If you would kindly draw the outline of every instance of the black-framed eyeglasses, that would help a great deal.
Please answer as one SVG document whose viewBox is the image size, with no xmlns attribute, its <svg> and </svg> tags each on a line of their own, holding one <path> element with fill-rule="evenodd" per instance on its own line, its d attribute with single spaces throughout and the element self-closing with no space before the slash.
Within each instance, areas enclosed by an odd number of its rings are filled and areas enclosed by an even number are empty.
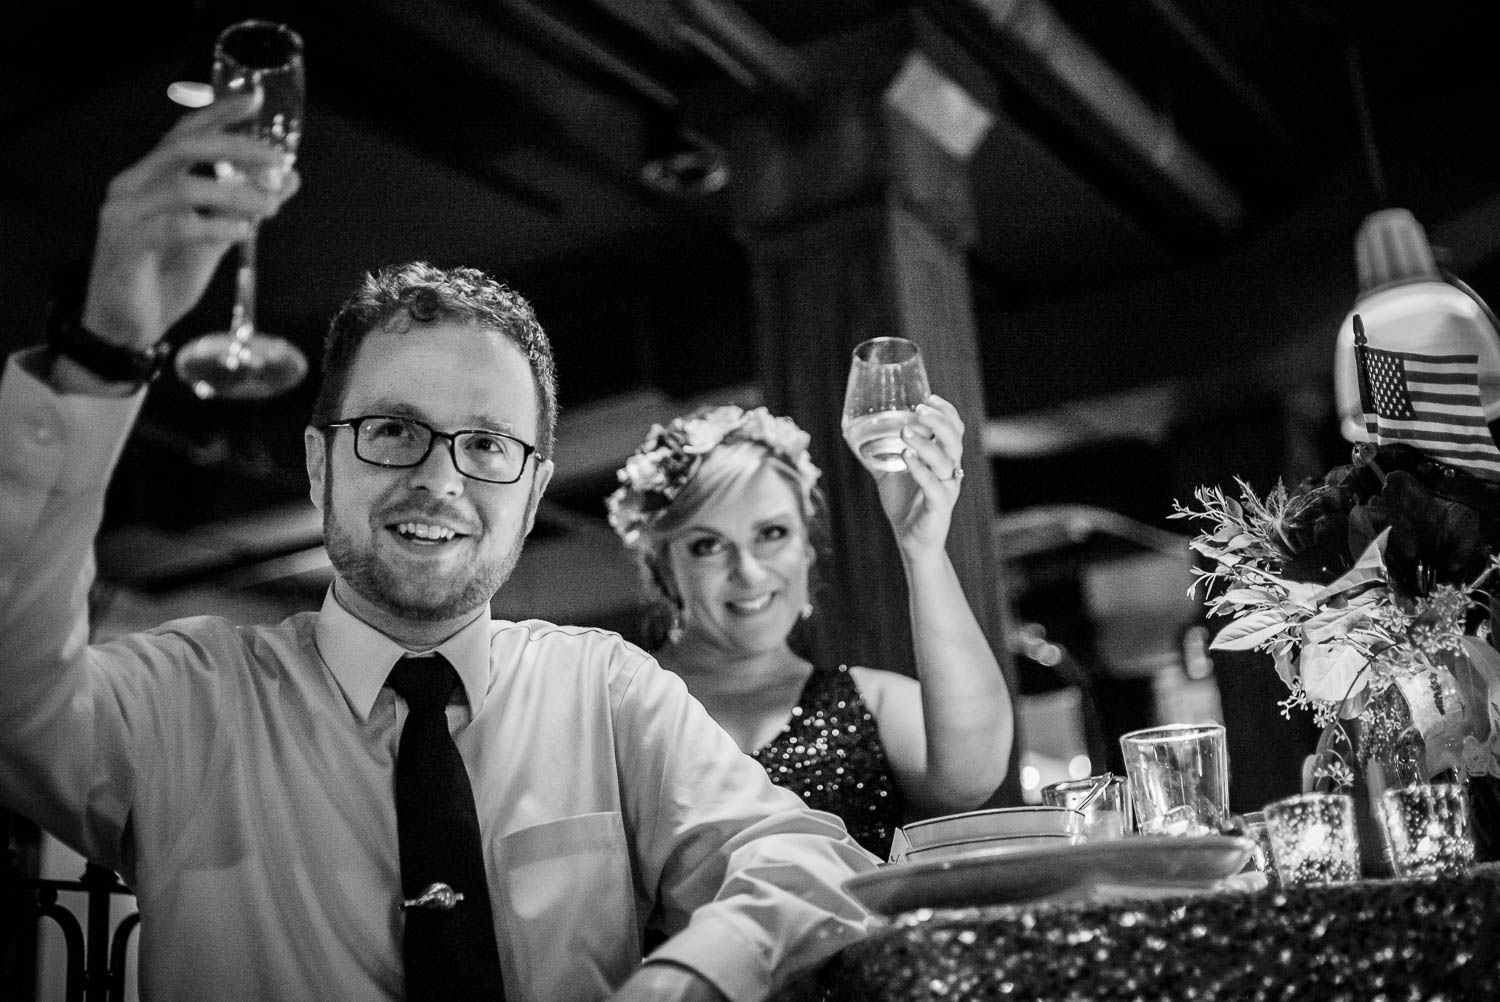
<svg viewBox="0 0 1500 1002">
<path fill-rule="evenodd" d="M 328 423 L 327 429 L 346 427 L 354 429 L 354 449 L 356 457 L 369 464 L 390 468 L 410 468 L 418 466 L 427 459 L 435 440 L 445 439 L 456 469 L 466 477 L 490 483 L 505 484 L 516 482 L 522 475 L 527 461 L 535 451 L 535 446 L 505 433 L 484 429 L 463 429 L 452 432 L 442 432 L 416 419 L 391 415 L 365 415 Z"/>
</svg>

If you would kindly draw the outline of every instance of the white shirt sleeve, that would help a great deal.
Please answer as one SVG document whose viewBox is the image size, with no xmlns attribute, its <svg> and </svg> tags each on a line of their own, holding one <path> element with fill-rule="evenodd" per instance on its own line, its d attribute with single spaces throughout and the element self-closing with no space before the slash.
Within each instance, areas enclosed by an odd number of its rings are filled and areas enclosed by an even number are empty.
<svg viewBox="0 0 1500 1002">
<path fill-rule="evenodd" d="M 870 914 L 841 888 L 845 879 L 873 868 L 877 861 L 857 845 L 834 815 L 809 809 L 794 793 L 772 784 L 761 765 L 742 753 L 675 676 L 648 660 L 630 676 L 616 715 L 618 754 L 633 772 L 626 786 L 627 827 L 636 832 L 638 861 L 647 880 L 655 879 L 668 939 L 647 961 L 675 961 L 696 971 L 736 1001 L 764 998 L 789 980 L 807 972 L 867 932 Z"/>
<path fill-rule="evenodd" d="M 102 517 L 104 494 L 145 392 L 121 398 L 59 394 L 43 379 L 45 356 L 38 349 L 11 355 L 0 383 L 0 634 L 5 650 L 0 669 L 0 789 L 7 803 L 87 854 L 99 859 L 101 849 L 84 835 L 89 825 L 84 816 L 94 782 L 90 767 L 97 712 L 84 663 L 88 637 L 87 596 L 94 574 L 92 545 Z"/>
</svg>

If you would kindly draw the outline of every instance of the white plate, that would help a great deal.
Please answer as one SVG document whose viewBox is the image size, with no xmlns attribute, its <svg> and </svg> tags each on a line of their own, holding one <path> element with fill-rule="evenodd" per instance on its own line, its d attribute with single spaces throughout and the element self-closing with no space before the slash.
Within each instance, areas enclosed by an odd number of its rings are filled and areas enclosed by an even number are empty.
<svg viewBox="0 0 1500 1002">
<path fill-rule="evenodd" d="M 1067 808 L 1048 806 L 1029 806 L 984 810 L 924 819 L 896 829 L 889 854 L 890 862 L 901 861 L 921 851 L 951 847 L 959 852 L 1003 839 L 1042 836 L 1077 836 L 1083 833 L 1085 820 L 1081 813 Z"/>
<path fill-rule="evenodd" d="M 1058 847 L 982 850 L 932 861 L 889 864 L 847 880 L 844 887 L 868 909 L 887 916 L 917 908 L 967 907 L 1028 901 L 1068 891 L 1081 892 L 1093 887 L 1107 886 L 1115 893 L 1127 888 L 1159 891 L 1165 888 L 1189 890 L 1203 889 L 1239 872 L 1252 855 L 1253 842 L 1239 836 L 1172 837 L 1164 836 L 1135 836 L 1117 840 Z"/>
<path fill-rule="evenodd" d="M 911 848 L 916 849 L 981 839 L 1036 835 L 1075 834 L 1082 831 L 1084 818 L 1080 813 L 1063 807 L 1045 806 L 1029 806 L 985 810 L 936 817 L 910 823 L 899 828 Z"/>
<path fill-rule="evenodd" d="M 1074 834 L 1040 834 L 994 838 L 985 838 L 969 841 L 935 845 L 924 849 L 907 849 L 903 857 L 897 858 L 893 855 L 891 862 L 915 863 L 997 849 L 1009 851 L 1020 851 L 1024 849 L 1051 848 L 1083 843 L 1083 836 Z"/>
</svg>

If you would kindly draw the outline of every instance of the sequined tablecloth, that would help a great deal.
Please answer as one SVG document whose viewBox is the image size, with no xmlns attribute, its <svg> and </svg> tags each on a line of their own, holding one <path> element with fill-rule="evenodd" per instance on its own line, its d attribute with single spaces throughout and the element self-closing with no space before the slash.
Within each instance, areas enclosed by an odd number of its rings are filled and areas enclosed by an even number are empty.
<svg viewBox="0 0 1500 1002">
<path fill-rule="evenodd" d="M 882 1002 L 888 1000 L 1026 1000 L 1279 1002 L 1285 998 L 1335 1002 L 1500 999 L 1500 864 L 1483 864 L 1462 877 L 1361 881 L 1355 884 L 1250 893 L 1231 892 L 1104 903 L 1045 904 L 914 911 L 900 915 L 866 941 L 849 947 L 825 969 L 819 980 L 829 1002 Z"/>
</svg>

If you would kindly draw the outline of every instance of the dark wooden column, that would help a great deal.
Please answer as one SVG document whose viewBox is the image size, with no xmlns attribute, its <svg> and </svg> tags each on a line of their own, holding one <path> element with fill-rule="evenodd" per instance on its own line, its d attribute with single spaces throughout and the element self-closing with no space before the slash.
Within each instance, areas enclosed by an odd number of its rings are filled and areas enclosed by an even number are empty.
<svg viewBox="0 0 1500 1002">
<path fill-rule="evenodd" d="M 727 135 L 740 191 L 739 230 L 751 262 L 760 382 L 769 407 L 790 415 L 810 432 L 832 513 L 832 556 L 821 568 L 823 588 L 811 646 L 819 662 L 840 661 L 914 673 L 904 575 L 872 481 L 841 438 L 840 411 L 852 348 L 863 339 L 884 335 L 908 336 L 923 349 L 934 391 L 955 403 L 965 421 L 965 482 L 947 546 L 972 605 L 1016 691 L 1007 640 L 1009 608 L 991 533 L 996 508 L 990 466 L 983 453 L 984 399 L 966 254 L 974 232 L 968 165 L 991 120 L 981 104 L 907 41 L 895 49 L 862 42 L 855 71 L 824 72 L 813 106 L 793 111 L 758 110 L 741 116 Z M 1005 799 L 1019 800 L 1013 761 Z"/>
</svg>

